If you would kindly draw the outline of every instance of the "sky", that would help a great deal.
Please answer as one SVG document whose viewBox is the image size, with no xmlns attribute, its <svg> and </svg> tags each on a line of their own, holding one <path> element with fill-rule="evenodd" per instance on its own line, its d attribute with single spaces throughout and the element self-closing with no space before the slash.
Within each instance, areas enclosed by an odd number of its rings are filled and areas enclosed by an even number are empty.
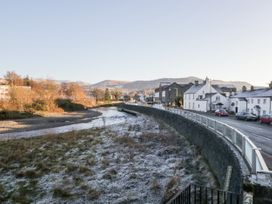
<svg viewBox="0 0 272 204">
<path fill-rule="evenodd" d="M 272 79 L 272 0 L 135 0 L 0 0 L 0 76 L 12 70 L 22 75 L 29 75 L 35 78 L 49 78 L 63 80 L 83 81 L 93 83 L 108 79 L 132 81 L 133 80 L 147 80 L 168 77 L 181 77 L 194 76 L 202 78 L 208 77 L 212 79 L 247 81 L 255 85 L 266 86 Z"/>
</svg>

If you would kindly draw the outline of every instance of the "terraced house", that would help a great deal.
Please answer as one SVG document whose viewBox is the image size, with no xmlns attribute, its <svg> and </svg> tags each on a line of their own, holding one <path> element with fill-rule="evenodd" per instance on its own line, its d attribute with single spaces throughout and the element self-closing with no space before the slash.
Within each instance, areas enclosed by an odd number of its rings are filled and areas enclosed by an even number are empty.
<svg viewBox="0 0 272 204">
<path fill-rule="evenodd" d="M 267 114 L 272 114 L 272 82 L 271 82 L 268 88 L 257 89 L 251 88 L 251 90 L 247 91 L 245 90 L 235 95 L 230 97 L 230 111 L 232 111 L 236 113 L 238 112 L 242 112 L 243 111 L 252 113 L 257 115 L 260 116 Z"/>
</svg>

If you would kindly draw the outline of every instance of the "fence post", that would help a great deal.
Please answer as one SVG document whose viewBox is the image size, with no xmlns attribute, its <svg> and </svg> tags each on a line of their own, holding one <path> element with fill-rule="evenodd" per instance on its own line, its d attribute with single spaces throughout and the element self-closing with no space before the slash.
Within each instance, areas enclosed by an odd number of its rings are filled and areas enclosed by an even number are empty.
<svg viewBox="0 0 272 204">
<path fill-rule="evenodd" d="M 227 126 L 225 125 L 223 125 L 223 131 L 222 132 L 224 137 L 227 137 Z"/>
<path fill-rule="evenodd" d="M 246 154 L 246 139 L 243 135 L 242 138 L 242 154 L 244 158 Z"/>
<path fill-rule="evenodd" d="M 236 129 L 232 129 L 232 140 L 233 144 L 237 145 L 236 144 L 236 140 L 237 134 L 235 130 Z"/>
<path fill-rule="evenodd" d="M 261 149 L 257 148 L 253 148 L 252 151 L 252 174 L 257 174 L 257 156 L 256 151 Z"/>
</svg>

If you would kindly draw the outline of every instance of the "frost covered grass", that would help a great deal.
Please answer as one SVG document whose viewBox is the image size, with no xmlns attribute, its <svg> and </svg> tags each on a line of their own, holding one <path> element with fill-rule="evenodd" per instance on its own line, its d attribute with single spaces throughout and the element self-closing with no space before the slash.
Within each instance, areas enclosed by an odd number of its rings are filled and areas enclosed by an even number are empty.
<svg viewBox="0 0 272 204">
<path fill-rule="evenodd" d="M 9 140 L 0 142 L 0 203 L 121 203 L 159 203 L 167 200 L 178 191 L 184 188 L 191 182 L 215 187 L 215 181 L 195 147 L 189 144 L 183 136 L 147 117 L 140 117 L 129 117 L 126 123 L 113 125 L 103 128 L 78 131 L 56 135 L 51 135 L 26 139 Z"/>
</svg>

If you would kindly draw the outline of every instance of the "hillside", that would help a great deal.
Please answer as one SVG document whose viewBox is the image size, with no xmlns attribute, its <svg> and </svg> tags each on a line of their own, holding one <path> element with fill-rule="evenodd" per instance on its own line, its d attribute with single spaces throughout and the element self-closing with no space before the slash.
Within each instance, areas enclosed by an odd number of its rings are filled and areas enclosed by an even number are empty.
<svg viewBox="0 0 272 204">
<path fill-rule="evenodd" d="M 123 88 L 123 85 L 130 83 L 131 82 L 126 81 L 110 80 L 106 80 L 99 82 L 95 84 L 91 85 L 91 87 L 100 88 Z"/>
<path fill-rule="evenodd" d="M 204 80 L 196 77 L 190 76 L 191 77 L 179 78 L 163 78 L 152 80 L 140 80 L 129 82 L 125 81 L 111 80 L 107 80 L 91 85 L 92 88 L 117 88 L 130 91 L 144 90 L 147 89 L 153 89 L 159 86 L 161 82 L 169 82 L 171 83 L 176 82 L 182 84 L 187 84 L 191 82 L 194 83 L 197 79 L 200 83 Z M 233 85 L 238 89 L 236 90 L 241 90 L 242 86 L 246 86 L 248 88 L 252 85 L 248 83 L 240 81 L 231 81 L 213 80 L 212 82 L 213 84 L 228 85 Z"/>
</svg>

